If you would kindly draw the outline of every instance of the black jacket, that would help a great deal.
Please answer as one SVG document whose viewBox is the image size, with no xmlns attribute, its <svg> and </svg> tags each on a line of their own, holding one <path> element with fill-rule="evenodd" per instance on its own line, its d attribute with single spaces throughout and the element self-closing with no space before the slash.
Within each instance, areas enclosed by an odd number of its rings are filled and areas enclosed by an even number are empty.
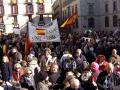
<svg viewBox="0 0 120 90">
<path fill-rule="evenodd" d="M 12 79 L 12 69 L 9 64 L 10 63 L 4 63 L 4 61 L 1 65 L 2 78 L 4 81 L 8 81 Z"/>
<path fill-rule="evenodd" d="M 120 90 L 120 76 L 118 74 L 114 73 L 110 76 L 108 77 L 111 78 L 111 80 L 112 86 L 111 86 L 107 88 L 103 85 L 105 85 L 105 81 L 108 76 L 108 73 L 105 71 L 104 71 L 100 73 L 97 79 L 97 83 L 98 87 L 99 90 Z"/>
</svg>

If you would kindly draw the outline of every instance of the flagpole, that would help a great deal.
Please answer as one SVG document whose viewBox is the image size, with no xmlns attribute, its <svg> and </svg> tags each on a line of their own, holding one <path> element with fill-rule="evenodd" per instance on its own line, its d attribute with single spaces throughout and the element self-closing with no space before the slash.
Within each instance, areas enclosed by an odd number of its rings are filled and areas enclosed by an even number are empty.
<svg viewBox="0 0 120 90">
<path fill-rule="evenodd" d="M 30 46 L 28 45 L 30 44 L 29 37 L 29 22 L 32 22 L 32 19 L 31 21 L 29 17 L 29 20 L 27 22 L 27 28 L 25 36 L 25 48 L 23 49 L 25 49 L 24 53 L 25 57 L 25 60 L 27 60 L 27 55 L 30 53 L 27 53 L 31 50 L 29 50 Z"/>
</svg>

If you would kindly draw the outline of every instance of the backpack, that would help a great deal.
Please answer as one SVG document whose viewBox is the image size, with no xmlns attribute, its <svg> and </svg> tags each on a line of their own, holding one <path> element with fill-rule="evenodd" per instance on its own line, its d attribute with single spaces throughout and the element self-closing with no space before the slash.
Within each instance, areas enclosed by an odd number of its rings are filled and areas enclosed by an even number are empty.
<svg viewBox="0 0 120 90">
<path fill-rule="evenodd" d="M 73 57 L 69 57 L 67 58 L 62 62 L 62 66 L 63 70 L 68 71 L 70 70 L 73 71 L 76 69 L 76 63 Z"/>
</svg>

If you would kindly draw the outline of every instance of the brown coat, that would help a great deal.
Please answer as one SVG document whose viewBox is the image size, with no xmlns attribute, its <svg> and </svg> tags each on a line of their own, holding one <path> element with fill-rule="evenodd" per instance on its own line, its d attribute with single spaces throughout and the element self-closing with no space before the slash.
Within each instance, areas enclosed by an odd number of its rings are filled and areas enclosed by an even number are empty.
<svg viewBox="0 0 120 90">
<path fill-rule="evenodd" d="M 120 56 L 118 55 L 112 55 L 109 60 L 111 63 L 116 64 L 118 62 L 120 62 Z"/>
<path fill-rule="evenodd" d="M 37 86 L 36 90 L 49 90 L 49 88 L 47 84 L 43 81 L 44 82 L 39 82 L 37 85 Z"/>
</svg>

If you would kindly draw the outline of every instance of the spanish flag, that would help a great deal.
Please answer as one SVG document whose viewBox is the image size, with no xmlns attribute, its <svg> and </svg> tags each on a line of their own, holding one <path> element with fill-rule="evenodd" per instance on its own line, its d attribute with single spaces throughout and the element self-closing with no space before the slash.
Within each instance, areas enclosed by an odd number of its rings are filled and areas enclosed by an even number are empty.
<svg viewBox="0 0 120 90">
<path fill-rule="evenodd" d="M 74 13 L 74 14 L 67 18 L 67 19 L 60 27 L 62 28 L 72 26 L 75 22 L 78 15 L 76 14 L 78 13 Z"/>
<path fill-rule="evenodd" d="M 45 35 L 45 29 L 40 28 L 36 28 L 36 31 L 37 35 Z"/>
</svg>

